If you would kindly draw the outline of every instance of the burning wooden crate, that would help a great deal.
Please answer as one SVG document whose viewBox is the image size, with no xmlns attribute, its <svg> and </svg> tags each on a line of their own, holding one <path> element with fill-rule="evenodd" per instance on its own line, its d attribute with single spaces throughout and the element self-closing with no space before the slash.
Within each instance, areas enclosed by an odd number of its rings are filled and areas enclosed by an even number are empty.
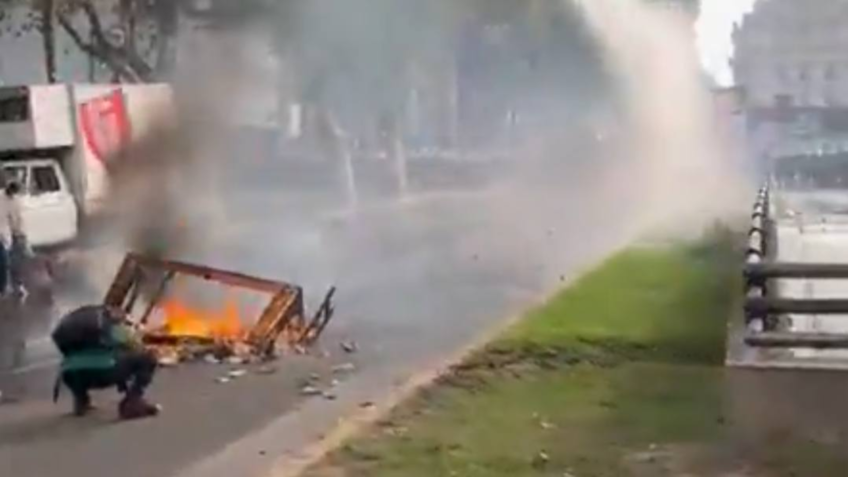
<svg viewBox="0 0 848 477">
<path fill-rule="evenodd" d="M 317 340 L 333 316 L 334 310 L 332 302 L 335 288 L 330 289 L 319 308 L 311 318 L 306 317 L 302 288 L 295 285 L 213 268 L 174 261 L 157 259 L 136 254 L 127 254 L 106 296 L 105 304 L 124 310 L 142 332 L 145 344 L 155 351 L 160 357 L 169 356 L 177 360 L 210 355 L 220 358 L 231 356 L 267 357 L 273 354 L 279 344 L 297 349 L 305 349 Z M 176 301 L 163 301 L 169 288 L 178 277 L 191 277 L 208 282 L 215 282 L 226 287 L 254 291 L 270 298 L 254 325 L 248 326 L 240 319 L 236 304 L 228 303 L 223 310 L 215 314 L 201 313 Z M 158 326 L 151 324 L 151 317 L 158 309 L 172 319 Z"/>
</svg>

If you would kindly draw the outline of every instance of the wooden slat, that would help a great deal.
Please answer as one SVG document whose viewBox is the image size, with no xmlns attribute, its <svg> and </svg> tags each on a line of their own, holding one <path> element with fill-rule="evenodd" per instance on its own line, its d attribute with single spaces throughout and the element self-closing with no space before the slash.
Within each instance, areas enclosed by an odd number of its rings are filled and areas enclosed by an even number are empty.
<svg viewBox="0 0 848 477">
<path fill-rule="evenodd" d="M 295 288 L 284 283 L 214 268 L 175 261 L 154 259 L 154 258 L 132 255 L 133 259 L 143 266 L 176 272 L 182 274 L 194 276 L 205 280 L 214 281 L 227 285 L 245 288 L 267 293 L 276 294 L 282 288 Z"/>
<path fill-rule="evenodd" d="M 135 259 L 128 254 L 124 259 L 104 299 L 104 304 L 118 308 L 122 307 L 137 275 L 136 274 L 137 267 Z"/>
</svg>

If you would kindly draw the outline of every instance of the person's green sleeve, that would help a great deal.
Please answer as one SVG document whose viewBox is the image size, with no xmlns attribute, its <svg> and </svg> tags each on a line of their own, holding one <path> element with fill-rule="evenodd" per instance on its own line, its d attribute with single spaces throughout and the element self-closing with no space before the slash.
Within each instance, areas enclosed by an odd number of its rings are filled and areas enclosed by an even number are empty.
<svg viewBox="0 0 848 477">
<path fill-rule="evenodd" d="M 112 327 L 111 335 L 114 346 L 121 348 L 138 348 L 142 346 L 141 342 L 133 331 L 128 327 L 124 325 L 117 325 Z"/>
</svg>

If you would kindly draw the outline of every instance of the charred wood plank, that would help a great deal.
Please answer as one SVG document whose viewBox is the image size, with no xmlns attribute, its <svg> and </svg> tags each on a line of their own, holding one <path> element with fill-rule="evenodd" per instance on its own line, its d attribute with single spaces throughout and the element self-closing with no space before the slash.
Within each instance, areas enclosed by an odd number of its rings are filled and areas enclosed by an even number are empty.
<svg viewBox="0 0 848 477">
<path fill-rule="evenodd" d="M 270 280 L 210 267 L 169 260 L 162 260 L 133 254 L 132 259 L 142 266 L 150 267 L 192 276 L 206 280 L 218 282 L 227 285 L 244 288 L 267 293 L 276 293 L 282 288 L 294 288 L 293 286 L 283 282 Z"/>
</svg>

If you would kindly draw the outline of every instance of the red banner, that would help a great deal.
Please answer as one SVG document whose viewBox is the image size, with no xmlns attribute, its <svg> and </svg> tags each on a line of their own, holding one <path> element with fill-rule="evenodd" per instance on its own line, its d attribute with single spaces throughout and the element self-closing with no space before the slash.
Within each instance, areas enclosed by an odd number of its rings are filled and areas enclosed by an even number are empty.
<svg viewBox="0 0 848 477">
<path fill-rule="evenodd" d="M 130 143 L 131 137 L 130 125 L 124 97 L 120 90 L 116 90 L 108 94 L 85 102 L 80 104 L 79 117 L 83 137 L 88 147 L 96 158 L 104 164 L 113 155 Z"/>
</svg>

